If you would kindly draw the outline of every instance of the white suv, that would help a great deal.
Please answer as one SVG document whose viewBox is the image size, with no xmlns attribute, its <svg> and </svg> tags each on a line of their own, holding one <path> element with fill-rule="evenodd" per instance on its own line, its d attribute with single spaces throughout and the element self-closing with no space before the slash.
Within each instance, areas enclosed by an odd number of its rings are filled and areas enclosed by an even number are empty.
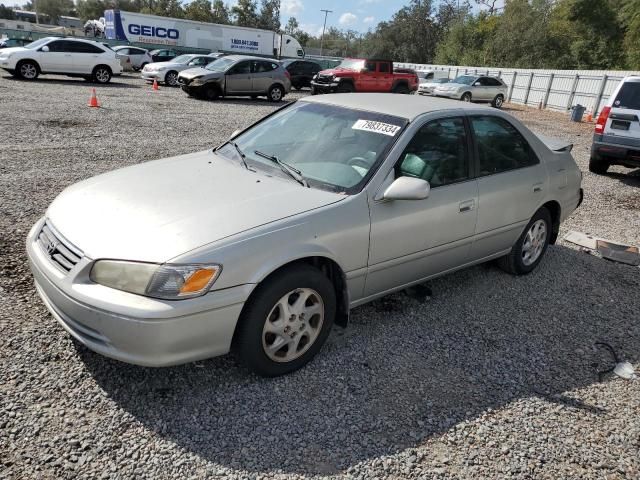
<svg viewBox="0 0 640 480">
<path fill-rule="evenodd" d="M 623 79 L 610 97 L 606 105 L 602 110 L 597 120 L 593 140 L 589 169 L 592 173 L 605 174 L 610 165 L 620 165 L 630 168 L 640 168 L 640 76 L 631 76 Z"/>
<path fill-rule="evenodd" d="M 0 50 L 0 67 L 15 76 L 27 80 L 34 80 L 42 73 L 63 74 L 68 76 L 79 77 L 98 83 L 107 83 L 111 80 L 112 76 L 121 74 L 122 68 L 120 61 L 115 52 L 109 48 L 94 41 L 68 38 L 49 37 L 37 40 L 23 47 L 8 48 Z"/>
</svg>

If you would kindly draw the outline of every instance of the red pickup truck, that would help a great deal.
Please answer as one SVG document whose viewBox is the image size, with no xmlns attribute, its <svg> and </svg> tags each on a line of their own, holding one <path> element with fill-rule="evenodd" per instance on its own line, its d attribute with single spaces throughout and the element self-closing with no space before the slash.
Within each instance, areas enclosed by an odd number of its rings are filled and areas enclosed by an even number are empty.
<svg viewBox="0 0 640 480">
<path fill-rule="evenodd" d="M 311 94 L 340 92 L 338 93 L 361 92 L 387 92 L 408 94 L 418 89 L 419 81 L 416 73 L 408 70 L 394 72 L 393 63 L 387 60 L 367 59 L 353 59 L 349 58 L 342 61 L 339 65 L 332 69 L 320 71 L 311 82 Z"/>
</svg>

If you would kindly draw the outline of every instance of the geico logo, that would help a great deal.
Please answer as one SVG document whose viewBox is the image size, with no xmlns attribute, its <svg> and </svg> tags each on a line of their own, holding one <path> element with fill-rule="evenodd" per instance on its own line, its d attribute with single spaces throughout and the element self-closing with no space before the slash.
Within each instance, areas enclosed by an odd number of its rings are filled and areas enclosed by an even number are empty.
<svg viewBox="0 0 640 480">
<path fill-rule="evenodd" d="M 149 36 L 161 38 L 178 39 L 179 37 L 179 31 L 175 29 L 168 29 L 161 27 L 157 27 L 145 25 L 130 24 L 128 27 L 129 33 L 136 35 Z"/>
</svg>

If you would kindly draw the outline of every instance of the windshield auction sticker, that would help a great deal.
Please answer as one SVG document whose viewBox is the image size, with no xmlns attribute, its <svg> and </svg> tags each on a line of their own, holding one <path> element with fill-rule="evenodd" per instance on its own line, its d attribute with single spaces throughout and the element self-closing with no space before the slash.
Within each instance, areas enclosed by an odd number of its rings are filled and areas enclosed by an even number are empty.
<svg viewBox="0 0 640 480">
<path fill-rule="evenodd" d="M 390 136 L 394 136 L 399 131 L 401 127 L 390 124 L 368 120 L 358 119 L 352 127 L 352 129 L 367 131 L 373 132 Z"/>
</svg>

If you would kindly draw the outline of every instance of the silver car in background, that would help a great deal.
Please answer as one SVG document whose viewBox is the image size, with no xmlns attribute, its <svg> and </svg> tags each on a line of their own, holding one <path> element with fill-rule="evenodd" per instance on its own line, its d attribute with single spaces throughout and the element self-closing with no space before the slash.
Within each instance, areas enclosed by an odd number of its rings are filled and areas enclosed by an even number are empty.
<svg viewBox="0 0 640 480">
<path fill-rule="evenodd" d="M 220 57 L 220 54 L 210 54 L 206 55 L 196 54 L 185 54 L 177 57 L 169 61 L 152 63 L 147 64 L 141 73 L 141 77 L 148 82 L 152 82 L 155 80 L 160 83 L 163 83 L 169 86 L 178 86 L 178 77 L 179 73 L 185 70 L 206 66 Z"/>
<path fill-rule="evenodd" d="M 249 96 L 253 98 L 260 96 L 265 96 L 271 101 L 280 102 L 291 89 L 290 73 L 276 60 L 265 58 L 240 55 L 230 55 L 219 59 L 203 68 L 196 68 L 183 71 L 178 75 L 178 81 L 182 89 L 190 96 L 195 96 L 211 100 L 226 96 Z"/>
<path fill-rule="evenodd" d="M 487 102 L 496 108 L 501 108 L 504 102 L 507 97 L 508 89 L 505 83 L 500 79 L 495 77 L 474 75 L 462 75 L 445 84 L 436 86 L 433 90 L 433 95 L 443 97 L 461 100 L 467 102 Z"/>
<path fill-rule="evenodd" d="M 152 58 L 148 50 L 139 47 L 121 46 L 110 47 L 121 59 L 121 63 L 125 71 L 138 71 L 144 68 L 149 63 L 153 62 Z"/>
<path fill-rule="evenodd" d="M 516 119 L 498 110 L 448 100 L 388 94 L 338 94 L 308 97 L 288 105 L 234 136 L 216 149 L 132 166 L 83 181 L 64 189 L 28 234 L 27 250 L 38 293 L 53 315 L 72 336 L 96 352 L 130 363 L 152 366 L 173 365 L 224 354 L 233 349 L 248 368 L 264 376 L 282 375 L 302 367 L 317 354 L 335 323 L 346 327 L 350 309 L 396 291 L 469 266 L 495 259 L 506 272 L 523 275 L 534 270 L 558 235 L 560 225 L 582 201 L 581 174 L 566 142 L 539 138 Z"/>
<path fill-rule="evenodd" d="M 415 93 L 422 95 L 432 95 L 435 88 L 450 81 L 448 78 L 436 78 L 434 79 L 420 81 L 417 92 Z"/>
</svg>

